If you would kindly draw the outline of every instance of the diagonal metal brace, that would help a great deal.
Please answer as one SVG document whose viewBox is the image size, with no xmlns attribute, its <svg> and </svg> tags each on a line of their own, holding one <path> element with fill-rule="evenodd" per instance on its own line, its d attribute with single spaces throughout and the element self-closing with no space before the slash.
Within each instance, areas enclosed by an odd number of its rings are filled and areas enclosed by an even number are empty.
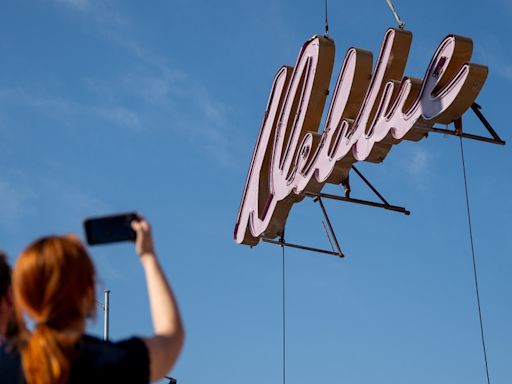
<svg viewBox="0 0 512 384">
<path fill-rule="evenodd" d="M 338 242 L 337 238 L 333 229 L 329 218 L 326 210 L 323 204 L 322 200 L 320 196 L 318 196 L 312 201 L 319 202 L 321 208 L 327 223 L 328 228 L 334 242 L 337 252 L 339 255 L 343 255 Z M 328 239 L 330 242 L 329 234 L 327 234 Z"/>
<path fill-rule="evenodd" d="M 353 198 L 349 197 L 347 193 L 345 197 L 336 195 L 321 193 L 306 193 L 306 196 L 312 197 L 314 198 L 318 196 L 335 200 L 347 202 L 374 207 L 381 208 L 388 210 L 402 213 L 406 215 L 410 215 L 410 211 L 403 207 L 392 205 L 386 200 L 383 196 L 370 182 L 353 164 L 352 168 L 361 179 L 372 191 L 380 200 L 382 203 L 371 201 Z"/>
<path fill-rule="evenodd" d="M 494 139 L 499 143 L 503 145 L 507 143 L 506 142 L 502 140 L 482 113 L 480 110 L 483 108 L 478 104 L 475 101 L 471 106 L 471 108 L 475 114 L 479 119 Z"/>
<path fill-rule="evenodd" d="M 496 132 L 492 127 L 481 111 L 482 107 L 475 102 L 471 106 L 472 110 L 482 123 L 492 137 L 488 137 L 484 136 L 466 133 L 462 132 L 462 124 L 461 119 L 454 121 L 455 130 L 445 129 L 436 127 L 432 127 L 428 129 L 431 132 L 444 134 L 454 136 L 500 145 L 505 145 L 506 141 L 502 140 Z"/>
<path fill-rule="evenodd" d="M 362 174 L 353 164 L 352 167 L 352 168 L 356 173 L 363 181 L 376 195 L 384 204 L 388 206 L 390 205 L 384 198 L 377 190 Z"/>
<path fill-rule="evenodd" d="M 314 201 L 319 203 L 328 226 L 330 234 L 335 243 L 336 249 L 331 251 L 313 247 L 307 246 L 291 243 L 286 242 L 284 236 L 284 229 L 278 241 L 277 240 L 266 238 L 262 238 L 262 241 L 272 244 L 305 250 L 308 251 L 326 254 L 332 255 L 340 257 L 345 257 L 341 250 L 336 236 L 327 213 L 320 196 L 315 195 Z M 328 239 L 332 246 L 331 239 L 330 241 L 329 233 L 326 232 Z"/>
</svg>

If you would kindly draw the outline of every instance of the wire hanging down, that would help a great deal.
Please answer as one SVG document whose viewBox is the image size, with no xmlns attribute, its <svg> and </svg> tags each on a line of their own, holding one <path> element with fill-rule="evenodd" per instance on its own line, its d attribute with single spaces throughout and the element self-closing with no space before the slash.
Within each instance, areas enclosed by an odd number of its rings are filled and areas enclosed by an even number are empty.
<svg viewBox="0 0 512 384">
<path fill-rule="evenodd" d="M 327 0 L 325 0 L 325 30 L 325 34 L 327 37 L 329 33 L 328 18 L 328 7 Z"/>
<path fill-rule="evenodd" d="M 467 181 L 465 161 L 462 138 L 460 135 L 460 145 L 462 164 L 464 180 L 465 194 L 467 212 L 469 232 L 471 248 L 474 277 L 475 288 L 477 303 L 480 326 L 481 337 L 484 359 L 487 381 L 488 384 L 490 384 L 490 380 L 489 373 L 488 363 L 485 340 L 483 321 L 481 309 L 480 297 L 479 290 L 477 269 L 473 238 L 472 227 L 469 202 Z"/>
<path fill-rule="evenodd" d="M 405 25 L 405 22 L 401 20 L 394 7 L 391 1 L 392 0 L 386 0 L 388 5 L 392 12 L 398 24 L 399 29 L 403 30 Z"/>
<path fill-rule="evenodd" d="M 281 245 L 282 251 L 282 350 L 283 380 L 283 384 L 285 384 L 286 380 L 286 328 L 285 295 L 285 249 L 284 245 Z M 284 243 L 284 236 L 281 236 L 282 243 Z"/>
</svg>

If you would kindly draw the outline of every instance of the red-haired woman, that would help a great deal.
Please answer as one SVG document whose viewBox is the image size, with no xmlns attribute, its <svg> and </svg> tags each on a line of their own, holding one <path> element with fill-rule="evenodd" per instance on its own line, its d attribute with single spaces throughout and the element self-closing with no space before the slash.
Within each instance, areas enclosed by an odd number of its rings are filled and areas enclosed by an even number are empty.
<svg viewBox="0 0 512 384">
<path fill-rule="evenodd" d="M 154 251 L 149 224 L 144 220 L 132 222 L 132 226 L 136 233 L 136 248 L 146 276 L 152 318 L 155 336 L 143 338 L 136 337 L 116 343 L 107 342 L 84 334 L 86 318 L 95 312 L 95 271 L 92 261 L 81 242 L 75 236 L 53 236 L 40 239 L 32 243 L 20 256 L 14 269 L 13 285 L 18 321 L 21 325 L 20 338 L 20 349 L 25 380 L 29 384 L 100 383 L 126 382 L 133 383 L 144 383 L 161 378 L 172 368 L 179 355 L 184 339 L 184 333 L 178 309 L 170 287 L 163 274 Z M 24 316 L 30 317 L 35 324 L 31 332 L 24 325 Z"/>
</svg>

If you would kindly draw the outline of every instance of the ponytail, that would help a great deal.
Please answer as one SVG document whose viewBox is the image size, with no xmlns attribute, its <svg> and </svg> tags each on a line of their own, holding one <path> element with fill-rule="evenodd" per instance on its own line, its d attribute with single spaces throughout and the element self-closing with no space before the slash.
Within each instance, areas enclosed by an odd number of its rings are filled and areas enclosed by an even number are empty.
<svg viewBox="0 0 512 384">
<path fill-rule="evenodd" d="M 14 269 L 13 280 L 13 288 L 16 305 L 16 311 L 20 332 L 19 342 L 25 378 L 28 384 L 64 384 L 68 382 L 74 357 L 76 353 L 76 345 L 83 332 L 86 316 L 95 312 L 95 273 L 92 261 L 78 238 L 71 236 L 53 236 L 35 241 L 20 255 Z M 24 316 L 31 317 L 36 324 L 34 330 L 29 332 L 24 323 Z"/>
<path fill-rule="evenodd" d="M 72 358 L 74 357 L 74 346 L 79 336 L 78 334 L 72 335 L 68 335 L 51 328 L 45 324 L 38 324 L 31 334 L 26 335 L 27 342 L 22 351 L 22 359 L 24 372 L 27 383 L 32 384 L 63 384 L 67 383 L 69 378 Z"/>
</svg>

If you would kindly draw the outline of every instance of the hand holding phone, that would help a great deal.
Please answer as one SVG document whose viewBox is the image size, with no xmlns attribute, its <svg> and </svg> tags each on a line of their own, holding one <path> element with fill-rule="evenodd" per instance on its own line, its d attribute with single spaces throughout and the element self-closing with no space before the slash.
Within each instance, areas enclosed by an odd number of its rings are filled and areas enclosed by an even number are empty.
<svg viewBox="0 0 512 384">
<path fill-rule="evenodd" d="M 150 254 L 154 256 L 155 254 L 152 237 L 150 224 L 141 216 L 138 216 L 139 220 L 137 221 L 133 221 L 131 224 L 132 229 L 136 232 L 136 244 L 135 244 L 137 255 L 141 256 Z"/>
</svg>

